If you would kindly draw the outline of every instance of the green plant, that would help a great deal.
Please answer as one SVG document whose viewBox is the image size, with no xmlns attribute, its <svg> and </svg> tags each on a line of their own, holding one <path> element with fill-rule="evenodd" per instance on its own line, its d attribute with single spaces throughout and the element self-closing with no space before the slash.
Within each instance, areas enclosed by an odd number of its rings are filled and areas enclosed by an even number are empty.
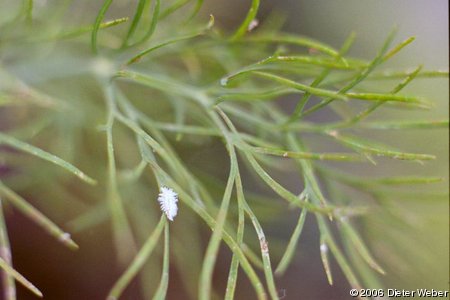
<svg viewBox="0 0 450 300">
<path fill-rule="evenodd" d="M 38 199 L 56 196 L 65 200 L 88 199 L 88 209 L 77 209 L 67 226 L 77 233 L 110 219 L 117 260 L 123 272 L 111 289 L 107 299 L 118 299 L 133 278 L 141 271 L 144 278 L 154 276 L 155 268 L 143 268 L 152 253 L 153 265 L 162 269 L 160 280 L 143 284 L 142 298 L 165 299 L 169 283 L 169 257 L 173 258 L 190 298 L 206 299 L 216 294 L 213 288 L 213 274 L 221 243 L 226 244 L 232 256 L 224 299 L 234 299 L 239 267 L 249 279 L 258 299 L 279 299 L 275 275 L 283 275 L 293 258 L 307 215 L 315 218 L 319 229 L 320 251 L 328 282 L 334 283 L 328 256 L 333 255 L 351 287 L 383 287 L 377 275 L 384 272 L 358 233 L 356 221 L 375 212 L 384 212 L 386 200 L 392 193 L 390 186 L 437 182 L 442 178 L 421 176 L 361 177 L 337 168 L 333 161 L 345 164 L 375 163 L 379 157 L 417 162 L 435 159 L 433 155 L 406 152 L 372 140 L 367 130 L 427 129 L 448 127 L 448 120 L 365 121 L 373 112 L 381 108 L 428 109 L 433 105 L 424 98 L 399 93 L 416 78 L 448 76 L 448 72 L 422 70 L 421 66 L 409 71 L 387 72 L 376 70 L 414 40 L 410 38 L 392 46 L 395 31 L 390 33 L 376 56 L 370 62 L 346 56 L 355 38 L 352 33 L 339 49 L 308 38 L 279 32 L 278 28 L 262 27 L 250 33 L 248 29 L 257 14 L 259 0 L 253 0 L 244 22 L 231 35 L 216 28 L 212 15 L 207 25 L 199 25 L 195 17 L 203 2 L 199 0 L 187 7 L 190 1 L 138 1 L 131 17 L 105 21 L 113 0 L 103 2 L 93 24 L 79 27 L 83 16 L 65 20 L 73 1 L 36 8 L 33 1 L 27 0 L 20 9 L 10 2 L 2 13 L 18 12 L 15 18 L 3 20 L 0 30 L 0 109 L 15 119 L 0 121 L 9 131 L 0 134 L 1 154 L 8 166 L 19 174 L 4 177 L 0 183 L 0 195 L 7 205 L 13 206 L 71 249 L 79 248 L 69 235 L 28 202 L 22 194 Z M 298 222 L 275 268 L 269 253 L 271 238 L 263 232 L 264 222 L 280 219 L 288 209 L 299 210 Z M 157 195 L 161 186 L 167 186 L 179 193 L 181 214 L 170 225 L 157 206 Z M 6 274 L 3 287 L 7 299 L 15 299 L 15 279 L 41 297 L 42 293 L 12 267 L 7 255 L 2 255 L 0 266 Z M 248 171 L 273 191 L 283 202 L 244 189 L 243 169 Z M 218 141 L 224 144 L 229 163 L 223 164 L 225 154 L 218 152 L 193 164 L 188 161 L 188 153 L 199 151 Z M 279 171 L 297 175 L 302 191 L 290 191 L 272 174 Z M 339 117 L 338 121 L 320 122 L 308 119 L 314 112 L 328 110 Z M 207 224 L 212 231 L 203 259 L 199 220 Z M 358 201 L 350 197 L 342 186 L 358 189 L 370 195 L 373 201 Z M 277 101 L 285 95 L 299 95 L 294 110 L 282 109 Z M 10 253 L 5 222 L 0 214 L 1 248 Z M 56 164 L 85 182 L 76 184 L 73 178 L 37 158 Z M 374 88 L 372 83 L 383 80 L 396 81 L 392 89 Z M 251 221 L 254 231 L 244 237 L 246 219 Z M 192 243 L 192 252 L 183 253 L 182 243 L 187 240 Z M 321 137 L 328 138 L 325 146 L 318 143 Z M 228 176 L 220 171 L 229 165 Z M 323 147 L 339 150 L 332 153 Z"/>
</svg>

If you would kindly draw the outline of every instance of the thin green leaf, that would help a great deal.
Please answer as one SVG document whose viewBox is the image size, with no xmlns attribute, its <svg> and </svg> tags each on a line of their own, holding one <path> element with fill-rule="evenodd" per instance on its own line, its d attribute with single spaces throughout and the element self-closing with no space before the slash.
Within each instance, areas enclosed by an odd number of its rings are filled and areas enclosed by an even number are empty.
<svg viewBox="0 0 450 300">
<path fill-rule="evenodd" d="M 205 34 L 205 32 L 211 28 L 213 26 L 214 22 L 214 18 L 211 14 L 210 19 L 210 20 L 207 26 L 199 31 L 172 39 L 168 40 L 169 41 L 162 42 L 143 51 L 133 57 L 127 61 L 126 65 L 129 65 L 135 63 L 139 61 L 145 56 L 154 51 L 165 46 L 182 41 L 194 38 Z"/>
<path fill-rule="evenodd" d="M 19 282 L 26 288 L 39 297 L 42 298 L 43 296 L 42 292 L 29 281 L 14 269 L 2 258 L 0 258 L 0 268 L 2 269 L 8 274 L 13 277 Z"/>
<path fill-rule="evenodd" d="M 358 289 L 362 287 L 347 259 L 342 252 L 335 242 L 330 230 L 327 225 L 324 217 L 320 215 L 316 215 L 319 227 L 321 234 L 321 241 L 326 243 L 327 249 L 329 248 L 336 259 L 337 262 L 351 286 Z"/>
<path fill-rule="evenodd" d="M 283 275 L 287 269 L 293 258 L 295 254 L 298 243 L 298 241 L 303 230 L 303 226 L 306 219 L 307 211 L 306 209 L 303 209 L 300 214 L 297 224 L 286 248 L 285 252 L 282 257 L 275 271 L 275 275 Z"/>
<path fill-rule="evenodd" d="M 371 105 L 371 106 L 357 114 L 356 116 L 351 119 L 343 122 L 339 125 L 335 127 L 345 127 L 359 122 L 373 112 L 379 107 L 386 103 L 383 101 L 378 101 L 378 102 Z M 391 94 L 395 94 L 400 91 L 410 83 L 419 73 L 423 66 L 419 66 L 413 71 L 401 82 L 396 86 L 394 88 L 391 92 Z"/>
<path fill-rule="evenodd" d="M 239 92 L 222 94 L 216 99 L 216 103 L 218 104 L 224 101 L 262 101 L 260 100 L 275 101 L 280 96 L 292 94 L 297 94 L 303 92 L 297 89 L 287 88 L 283 88 L 277 87 L 266 90 L 261 91 L 260 89 L 247 92 Z"/>
<path fill-rule="evenodd" d="M 238 189 L 237 193 L 240 193 L 243 201 L 245 211 L 249 216 L 252 222 L 258 237 L 260 245 L 261 253 L 263 264 L 264 272 L 268 286 L 269 293 L 272 299 L 278 299 L 278 295 L 273 276 L 273 273 L 271 265 L 270 258 L 268 242 L 266 238 L 263 230 L 256 216 L 246 202 L 244 196 L 241 179 L 238 168 L 238 163 L 237 158 L 233 151 L 230 151 L 232 155 L 230 155 L 231 163 L 236 165 L 237 171 L 235 178 L 237 190 Z M 215 108 L 219 113 L 233 133 L 237 133 L 236 129 L 229 118 L 226 115 L 220 108 Z M 229 139 L 228 131 L 222 129 L 223 132 L 227 137 Z"/>
<path fill-rule="evenodd" d="M 307 196 L 304 200 L 305 202 L 309 198 L 309 194 L 312 193 L 319 202 L 324 206 L 328 205 L 326 200 L 322 193 L 319 185 L 315 176 L 313 166 L 309 161 L 305 160 L 296 160 L 297 165 L 299 166 L 303 175 L 305 183 L 305 188 L 304 192 L 305 192 Z M 290 149 L 297 151 L 301 151 L 305 149 L 300 140 L 295 137 L 292 133 L 287 135 L 287 144 Z"/>
<path fill-rule="evenodd" d="M 266 154 L 280 156 L 286 158 L 298 158 L 302 159 L 325 160 L 348 161 L 361 161 L 361 157 L 358 155 L 349 154 L 345 153 L 324 153 L 302 152 L 296 152 L 288 151 L 280 149 L 273 149 L 258 147 L 244 147 L 249 150 L 255 153 Z"/>
<path fill-rule="evenodd" d="M 240 39 L 248 30 L 250 24 L 255 18 L 257 14 L 259 8 L 260 2 L 260 0 L 252 0 L 252 3 L 250 9 L 249 9 L 245 18 L 243 22 L 236 31 L 230 38 L 231 41 L 234 41 Z"/>
<path fill-rule="evenodd" d="M 364 284 L 365 288 L 378 289 L 383 289 L 384 287 L 380 281 L 376 273 L 373 272 L 367 264 L 356 251 L 352 244 L 346 236 L 342 236 L 344 246 L 350 260 L 353 264 L 360 275 Z"/>
<path fill-rule="evenodd" d="M 247 244 L 243 243 L 241 247 L 243 252 L 251 263 L 257 268 L 261 270 L 265 269 L 262 261 L 258 254 L 253 251 Z"/>
<path fill-rule="evenodd" d="M 160 129 L 164 131 L 180 133 L 186 134 L 197 135 L 215 136 L 219 136 L 220 134 L 216 129 L 212 128 L 190 125 L 183 124 L 181 125 L 172 123 L 152 122 L 151 121 L 152 126 L 153 126 L 158 129 Z"/>
<path fill-rule="evenodd" d="M 323 265 L 327 278 L 329 284 L 332 285 L 333 285 L 333 279 L 331 271 L 331 269 L 328 256 L 328 247 L 326 243 L 325 239 L 321 239 L 320 246 L 320 252 L 321 258 Z"/>
<path fill-rule="evenodd" d="M 275 141 L 266 141 L 266 140 L 249 134 L 243 133 L 233 133 L 232 136 L 237 139 L 241 139 L 244 141 L 249 143 L 249 145 L 254 145 L 259 147 L 268 148 L 274 148 L 278 146 L 273 142 Z"/>
<path fill-rule="evenodd" d="M 285 123 L 284 126 L 288 125 L 299 119 L 307 103 L 312 95 L 310 92 L 306 92 L 297 104 L 294 111 L 290 117 Z M 353 31 L 345 41 L 338 54 L 338 57 L 334 58 L 337 60 L 341 57 L 346 54 L 352 45 L 355 39 L 356 35 Z M 313 82 L 310 87 L 316 87 L 330 74 L 330 69 L 326 68 L 320 74 Z"/>
<path fill-rule="evenodd" d="M 323 53 L 330 55 L 334 57 L 338 57 L 339 55 L 338 51 L 329 46 L 325 44 L 312 39 L 300 36 L 283 33 L 278 33 L 266 35 L 262 34 L 261 35 L 251 36 L 245 39 L 245 43 L 268 43 L 285 44 L 289 44 L 306 47 L 317 50 Z"/>
<path fill-rule="evenodd" d="M 125 37 L 123 41 L 122 47 L 126 47 L 127 46 L 130 39 L 132 37 L 136 30 L 143 13 L 143 11 L 146 6 L 151 0 L 139 0 L 137 7 L 129 28 Z"/>
<path fill-rule="evenodd" d="M 155 4 L 153 9 L 151 22 L 149 27 L 147 31 L 140 41 L 140 42 L 144 42 L 148 40 L 153 34 L 155 31 L 157 23 L 158 23 L 159 17 L 160 8 L 161 4 L 161 0 L 156 0 Z"/>
<path fill-rule="evenodd" d="M 349 263 L 344 255 L 337 245 L 327 224 L 326 220 L 323 215 L 316 214 L 316 217 L 318 224 L 321 237 L 321 255 L 324 263 L 324 267 L 327 274 L 327 277 L 330 283 L 332 283 L 332 279 L 327 254 L 329 248 L 336 259 L 339 265 L 350 284 L 354 288 L 360 288 L 361 286 Z M 319 205 L 321 196 L 317 194 L 312 188 L 311 191 L 311 200 Z"/>
<path fill-rule="evenodd" d="M 3 201 L 0 196 L 0 256 L 8 265 L 12 267 L 12 257 L 10 244 L 7 229 L 3 212 L 4 208 Z M 16 300 L 16 288 L 14 278 L 13 276 L 6 272 L 1 276 L 3 290 L 4 300 Z"/>
<path fill-rule="evenodd" d="M 63 168 L 70 172 L 82 180 L 92 185 L 96 185 L 96 181 L 71 164 L 56 156 L 38 148 L 31 145 L 23 142 L 5 134 L 0 133 L 0 144 L 7 145 L 19 150 L 30 154 L 50 162 Z"/>
<path fill-rule="evenodd" d="M 355 99 L 373 101 L 391 101 L 411 103 L 415 103 L 424 105 L 425 107 L 429 107 L 430 103 L 426 102 L 423 98 L 411 96 L 398 95 L 392 94 L 367 93 L 345 93 L 345 94 L 348 98 Z"/>
<path fill-rule="evenodd" d="M 369 179 L 371 183 L 387 185 L 394 185 L 413 184 L 424 184 L 440 182 L 444 179 L 440 177 L 416 177 L 407 176 L 403 177 L 389 177 Z"/>
<path fill-rule="evenodd" d="M 248 151 L 243 153 L 256 172 L 267 185 L 272 188 L 275 192 L 288 201 L 300 207 L 305 208 L 311 211 L 317 212 L 328 213 L 332 213 L 334 208 L 329 206 L 327 207 L 323 207 L 316 206 L 304 201 L 299 202 L 297 197 L 283 187 L 268 174 L 258 163 L 252 155 Z M 227 123 L 230 127 L 235 135 L 238 133 L 236 129 L 228 118 L 224 118 L 228 121 Z M 244 143 L 241 141 L 238 142 L 240 143 L 235 145 L 240 147 Z M 244 149 L 248 148 L 247 144 Z M 227 116 L 224 113 L 223 116 Z M 217 108 L 219 111 L 221 109 Z"/>
<path fill-rule="evenodd" d="M 261 128 L 267 131 L 274 131 L 277 129 L 276 124 L 255 114 L 252 115 L 250 111 L 243 108 L 238 108 L 234 106 L 228 105 L 226 103 L 222 103 L 220 106 L 224 111 L 237 118 L 242 122 L 243 126 L 250 124 L 251 125 L 256 125 Z"/>
<path fill-rule="evenodd" d="M 214 267 L 217 257 L 223 230 L 234 184 L 235 178 L 238 171 L 238 167 L 235 159 L 231 159 L 230 164 L 230 172 L 225 190 L 219 212 L 216 218 L 216 224 L 214 228 L 212 236 L 208 245 L 204 259 L 199 281 L 199 300 L 206 300 L 210 298 L 212 283 L 212 278 Z M 234 155 L 234 150 L 232 145 L 228 145 L 228 149 L 230 157 Z"/>
<path fill-rule="evenodd" d="M 130 264 L 124 272 L 116 282 L 110 291 L 108 295 L 107 300 L 117 300 L 131 281 L 141 269 L 153 251 L 165 226 L 167 222 L 165 215 L 162 215 L 158 224 L 152 232 Z"/>
<path fill-rule="evenodd" d="M 326 176 L 334 179 L 343 183 L 349 184 L 351 186 L 359 188 L 366 191 L 374 190 L 375 185 L 393 185 L 416 184 L 426 184 L 439 182 L 443 180 L 443 178 L 437 177 L 404 176 L 388 177 L 364 177 L 351 175 L 346 173 L 334 170 L 331 168 L 324 168 L 322 167 L 318 170 Z M 395 191 L 389 190 L 393 193 Z"/>
<path fill-rule="evenodd" d="M 98 53 L 97 43 L 97 39 L 98 31 L 106 13 L 110 6 L 113 0 L 105 0 L 95 20 L 91 36 L 91 48 L 94 53 Z"/>
<path fill-rule="evenodd" d="M 346 258 L 335 242 L 333 236 L 325 218 L 323 215 L 315 214 L 319 228 L 321 239 L 321 255 L 327 275 L 327 277 L 330 283 L 332 282 L 331 272 L 329 266 L 328 257 L 327 254 L 329 248 L 337 261 L 347 279 L 352 287 L 357 288 L 361 287 L 358 280 Z M 309 176 L 305 182 L 308 193 L 313 203 L 318 204 L 322 203 L 324 197 L 323 196 L 316 179 L 315 176 Z M 305 147 L 298 141 L 290 137 L 290 147 L 297 151 L 304 151 Z M 301 160 L 296 160 L 297 163 L 302 170 L 305 170 L 305 167 L 313 167 L 304 165 Z"/>
<path fill-rule="evenodd" d="M 347 236 L 363 259 L 367 262 L 368 265 L 381 274 L 385 274 L 385 272 L 379 265 L 375 260 L 352 226 L 348 222 L 345 218 L 341 218 L 340 221 L 341 229 L 344 235 L 348 235 Z"/>
<path fill-rule="evenodd" d="M 354 64 L 356 63 L 351 64 L 347 61 L 343 62 L 341 60 L 332 58 L 324 57 L 302 56 L 275 56 L 270 58 L 267 62 L 292 62 L 311 65 L 321 67 L 325 67 L 328 69 L 334 69 L 351 70 L 357 68 L 362 68 L 366 66 L 362 64 Z"/>
<path fill-rule="evenodd" d="M 405 47 L 411 43 L 415 40 L 415 37 L 409 37 L 395 46 L 395 47 L 390 50 L 383 56 L 382 60 L 385 61 L 389 60 L 392 57 L 399 52 Z"/>
<path fill-rule="evenodd" d="M 334 208 L 331 206 L 324 207 L 315 205 L 308 202 L 298 201 L 298 198 L 293 194 L 287 190 L 283 187 L 268 174 L 257 162 L 250 154 L 245 154 L 247 159 L 253 167 L 255 171 L 267 185 L 279 195 L 283 198 L 299 207 L 305 208 L 312 212 L 318 212 L 326 214 L 330 214 L 333 212 Z"/>
<path fill-rule="evenodd" d="M 45 40 L 53 40 L 68 39 L 77 37 L 85 33 L 91 32 L 94 28 L 94 27 L 95 26 L 91 25 L 90 26 L 86 26 L 59 33 L 54 36 L 48 38 Z M 128 21 L 128 17 L 123 17 L 125 18 L 120 18 L 109 21 L 103 22 L 100 24 L 99 29 L 102 29 L 112 27 L 123 23 Z"/>
<path fill-rule="evenodd" d="M 385 70 L 383 71 L 373 72 L 364 80 L 368 81 L 389 80 L 401 79 L 406 77 L 410 75 L 415 70 L 406 70 L 402 71 L 390 70 Z M 415 78 L 421 78 L 425 79 L 430 78 L 449 78 L 449 72 L 445 70 L 428 70 L 426 71 L 422 71 L 417 74 Z M 353 75 L 351 76 L 341 76 L 337 78 L 328 80 L 329 81 L 324 82 L 323 86 L 335 86 L 346 82 L 352 79 Z"/>
<path fill-rule="evenodd" d="M 78 249 L 79 247 L 71 238 L 70 234 L 66 232 L 61 229 L 54 223 L 39 211 L 31 205 L 23 198 L 5 185 L 0 181 L 0 194 L 2 194 L 8 202 L 43 229 L 60 242 L 72 250 Z"/>
<path fill-rule="evenodd" d="M 416 78 L 424 66 L 420 65 L 417 68 L 410 73 L 398 84 L 392 89 L 391 94 L 395 94 L 399 92 L 403 89 L 410 83 L 412 82 L 412 80 Z"/>
<path fill-rule="evenodd" d="M 125 125 L 133 131 L 146 143 L 157 153 L 161 156 L 171 169 L 181 178 L 184 178 L 179 180 L 185 181 L 186 177 L 192 178 L 192 176 L 184 167 L 177 156 L 173 152 L 166 144 L 164 147 L 142 129 L 140 127 L 137 123 L 119 114 L 117 114 L 116 117 L 119 121 Z M 141 154 L 147 163 L 156 163 L 154 156 L 152 151 L 147 150 L 147 147 L 143 147 L 140 145 Z M 141 150 L 145 149 L 145 151 Z"/>
<path fill-rule="evenodd" d="M 169 90 L 174 93 L 178 95 L 192 99 L 206 108 L 210 103 L 205 101 L 205 97 L 201 90 L 193 86 L 187 85 L 181 82 L 176 81 L 169 77 L 155 74 L 151 75 L 126 70 L 122 70 L 116 73 L 115 78 L 123 78 L 146 86 L 152 88 L 165 91 Z"/>
<path fill-rule="evenodd" d="M 394 37 L 396 30 L 393 30 L 388 36 L 385 41 L 381 49 L 376 56 L 368 66 L 357 74 L 353 79 L 342 88 L 338 92 L 341 94 L 345 93 L 354 87 L 366 78 L 377 66 L 383 62 L 383 58 L 388 48 Z M 320 103 L 312 107 L 303 113 L 301 116 L 304 116 L 313 112 L 327 105 L 336 99 L 334 98 L 329 98 L 324 100 Z"/>
<path fill-rule="evenodd" d="M 237 188 L 241 188 L 239 192 L 241 194 L 244 204 L 244 209 L 248 214 L 253 224 L 258 236 L 260 244 L 262 260 L 263 260 L 264 273 L 268 287 L 269 293 L 272 299 L 278 299 L 278 297 L 271 266 L 270 259 L 268 244 L 263 231 L 256 217 L 253 213 L 248 205 L 246 204 L 242 188 L 242 184 L 240 180 L 237 157 L 234 151 L 234 146 L 230 135 L 228 131 L 212 112 L 210 112 L 210 115 L 222 132 L 226 138 L 229 149 L 230 155 L 231 165 L 235 164 L 236 168 L 236 174 L 235 179 L 237 182 Z M 233 125 L 230 120 L 220 108 L 216 108 L 220 115 L 226 123 L 231 130 L 235 133 L 237 133 L 236 129 Z"/>
<path fill-rule="evenodd" d="M 263 268 L 266 280 L 268 287 L 269 293 L 272 299 L 279 299 L 277 290 L 273 276 L 273 271 L 271 265 L 269 250 L 269 245 L 263 230 L 256 216 L 251 209 L 247 203 L 245 203 L 245 212 L 249 215 L 258 237 L 260 246 L 262 260 L 263 264 Z"/>
<path fill-rule="evenodd" d="M 323 89 L 313 87 L 296 82 L 283 77 L 279 76 L 269 73 L 256 71 L 252 71 L 251 73 L 259 76 L 279 83 L 286 86 L 303 91 L 304 92 L 308 92 L 312 94 L 321 97 L 333 97 L 337 99 L 345 100 L 349 99 L 345 95 L 339 94 L 335 92 Z M 243 72 L 239 74 L 244 74 Z"/>
<path fill-rule="evenodd" d="M 192 13 L 190 17 L 189 16 L 188 21 L 192 20 L 198 13 L 200 10 L 203 4 L 204 0 L 197 0 Z"/>
<path fill-rule="evenodd" d="M 238 226 L 237 230 L 236 241 L 239 247 L 243 248 L 243 241 L 245 224 L 244 205 L 245 200 L 242 187 L 242 182 L 237 178 L 241 179 L 240 178 L 239 172 L 237 172 L 235 182 L 236 191 L 238 203 Z M 233 253 L 232 261 L 230 265 L 229 276 L 228 274 L 227 285 L 224 300 L 230 300 L 234 299 L 234 297 L 238 275 L 239 261 L 237 255 Z"/>
<path fill-rule="evenodd" d="M 145 161 L 141 160 L 142 161 L 133 168 L 121 171 L 118 175 L 118 177 L 121 181 L 130 182 L 134 182 L 139 179 L 142 175 L 147 165 Z"/>
<path fill-rule="evenodd" d="M 423 154 L 419 154 L 396 151 L 385 149 L 380 148 L 373 144 L 356 137 L 342 135 L 336 131 L 331 131 L 330 135 L 343 144 L 348 146 L 356 150 L 364 152 L 370 154 L 374 154 L 378 156 L 383 156 L 401 160 L 430 160 L 435 159 L 435 155 Z"/>
<path fill-rule="evenodd" d="M 165 18 L 173 13 L 188 3 L 189 3 L 190 0 L 176 0 L 173 4 L 168 7 L 163 11 L 161 13 L 159 17 L 160 20 Z"/>
<path fill-rule="evenodd" d="M 386 129 L 422 129 L 445 128 L 449 127 L 449 120 L 438 120 L 436 121 L 411 121 L 391 122 L 387 121 L 381 122 L 373 122 L 361 123 L 360 126 L 364 128 L 377 129 L 385 130 Z"/>
<path fill-rule="evenodd" d="M 117 170 L 114 151 L 113 134 L 113 127 L 117 112 L 113 87 L 109 86 L 105 91 L 105 98 L 107 114 L 107 118 L 105 127 L 106 139 L 106 146 L 108 166 L 107 198 L 111 215 L 115 247 L 118 253 L 119 262 L 123 263 L 128 262 L 136 250 L 136 246 L 133 237 L 131 226 L 128 220 L 118 186 L 117 179 Z M 128 245 L 127 247 L 123 247 L 124 244 Z"/>
<path fill-rule="evenodd" d="M 399 78 L 403 78 L 412 72 L 410 71 L 392 71 L 386 70 L 388 71 L 375 72 L 370 76 L 366 79 L 371 80 L 389 80 Z M 422 71 L 416 76 L 419 78 L 448 78 L 449 76 L 449 71 L 447 70 L 430 70 L 426 71 Z"/>
<path fill-rule="evenodd" d="M 169 230 L 169 226 L 168 222 L 165 222 L 164 231 L 165 234 L 164 239 L 164 247 L 163 264 L 163 268 L 162 272 L 161 279 L 158 289 L 155 294 L 155 295 L 152 300 L 162 300 L 166 299 L 166 297 L 169 281 Z"/>
</svg>

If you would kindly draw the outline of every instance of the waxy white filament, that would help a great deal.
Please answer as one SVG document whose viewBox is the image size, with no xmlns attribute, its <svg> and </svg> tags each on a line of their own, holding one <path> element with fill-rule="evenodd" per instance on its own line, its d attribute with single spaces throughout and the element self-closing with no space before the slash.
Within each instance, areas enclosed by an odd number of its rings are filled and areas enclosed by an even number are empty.
<svg viewBox="0 0 450 300">
<path fill-rule="evenodd" d="M 178 194 L 175 192 L 170 188 L 162 186 L 160 189 L 160 192 L 158 197 L 158 201 L 160 205 L 161 210 L 165 213 L 166 217 L 171 221 L 173 221 L 173 219 L 177 214 L 178 208 L 177 204 L 178 200 Z"/>
</svg>

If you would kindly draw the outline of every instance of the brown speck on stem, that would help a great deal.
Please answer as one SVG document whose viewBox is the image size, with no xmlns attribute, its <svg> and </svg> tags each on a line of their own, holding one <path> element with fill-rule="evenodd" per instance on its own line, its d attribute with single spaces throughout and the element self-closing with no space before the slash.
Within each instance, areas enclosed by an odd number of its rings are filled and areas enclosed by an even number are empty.
<svg viewBox="0 0 450 300">
<path fill-rule="evenodd" d="M 266 239 L 264 238 L 266 237 L 262 237 L 260 240 L 260 246 L 263 253 L 268 253 L 268 243 Z"/>
<path fill-rule="evenodd" d="M 141 57 L 139 56 L 137 57 L 136 57 L 127 62 L 127 65 L 129 65 L 140 61 L 141 59 Z"/>
<path fill-rule="evenodd" d="M 337 130 L 330 130 L 329 132 L 328 130 L 328 134 L 333 137 L 337 137 L 339 134 Z"/>
</svg>

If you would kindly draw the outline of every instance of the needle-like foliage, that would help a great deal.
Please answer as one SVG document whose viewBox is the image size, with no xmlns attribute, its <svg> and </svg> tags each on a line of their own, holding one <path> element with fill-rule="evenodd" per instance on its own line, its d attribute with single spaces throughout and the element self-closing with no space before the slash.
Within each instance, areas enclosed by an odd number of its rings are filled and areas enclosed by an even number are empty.
<svg viewBox="0 0 450 300">
<path fill-rule="evenodd" d="M 410 37 L 394 45 L 395 30 L 389 34 L 375 57 L 362 60 L 346 55 L 356 38 L 352 33 L 339 49 L 303 36 L 253 29 L 260 1 L 252 0 L 246 18 L 230 33 L 214 25 L 214 17 L 202 22 L 197 16 L 203 1 L 177 1 L 139 0 L 122 10 L 111 0 L 93 4 L 98 14 L 89 16 L 93 23 L 77 24 L 84 16 L 68 16 L 76 1 L 59 1 L 39 7 L 29 0 L 18 11 L 15 5 L 6 5 L 0 9 L 15 17 L 0 20 L 0 128 L 9 128 L 0 133 L 0 162 L 17 171 L 11 175 L 0 174 L 0 249 L 0 268 L 5 275 L 2 286 L 6 299 L 16 299 L 14 279 L 40 297 L 41 292 L 14 269 L 7 253 L 11 253 L 3 210 L 10 205 L 71 249 L 79 248 L 71 236 L 30 203 L 51 192 L 29 196 L 36 186 L 59 193 L 61 198 L 73 199 L 82 194 L 94 204 L 62 226 L 81 235 L 88 229 L 110 220 L 118 268 L 121 272 L 105 299 L 119 299 L 136 277 L 156 276 L 160 280 L 142 285 L 142 298 L 165 299 L 170 292 L 172 271 L 176 269 L 191 299 L 210 299 L 213 295 L 231 300 L 238 296 L 239 276 L 247 276 L 258 300 L 281 298 L 277 281 L 290 267 L 301 244 L 305 219 L 314 219 L 319 229 L 317 239 L 325 276 L 334 284 L 334 260 L 352 287 L 381 287 L 380 275 L 386 270 L 356 224 L 370 213 L 384 211 L 383 201 L 397 186 L 439 182 L 439 177 L 395 175 L 362 177 L 348 170 L 369 169 L 382 160 L 403 160 L 405 164 L 437 159 L 434 155 L 393 147 L 374 138 L 371 131 L 447 128 L 448 120 L 425 120 L 426 110 L 433 106 L 432 101 L 402 92 L 405 87 L 419 78 L 448 77 L 448 72 L 426 70 L 420 66 L 413 70 L 385 71 L 384 66 L 415 39 Z M 298 218 L 289 239 L 283 241 L 283 251 L 273 251 L 270 241 L 280 239 L 264 232 L 267 224 L 281 218 L 294 209 Z M 159 209 L 158 194 L 162 187 L 179 196 L 178 216 L 170 223 Z M 424 118 L 404 120 L 370 119 L 375 111 L 387 111 L 391 109 L 424 110 Z M 221 258 L 222 244 L 232 256 L 225 291 L 216 289 L 214 272 Z M 255 180 L 272 193 L 270 199 L 245 187 Z M 349 188 L 363 191 L 375 201 L 353 201 Z M 297 178 L 297 189 L 288 188 L 280 173 Z M 322 110 L 339 121 L 319 121 L 313 116 Z M 212 231 L 206 246 L 200 237 L 202 224 Z M 383 80 L 395 81 L 394 88 L 370 88 Z M 296 100 L 292 110 L 279 105 L 286 96 Z M 210 146 L 220 144 L 222 152 L 207 151 Z M 159 261 L 158 267 L 146 268 L 146 261 Z M 193 164 L 193 152 L 204 157 Z M 4 117 L 8 114 L 22 117 L 17 120 Z M 326 142 L 326 147 L 319 146 L 315 139 Z"/>
</svg>

